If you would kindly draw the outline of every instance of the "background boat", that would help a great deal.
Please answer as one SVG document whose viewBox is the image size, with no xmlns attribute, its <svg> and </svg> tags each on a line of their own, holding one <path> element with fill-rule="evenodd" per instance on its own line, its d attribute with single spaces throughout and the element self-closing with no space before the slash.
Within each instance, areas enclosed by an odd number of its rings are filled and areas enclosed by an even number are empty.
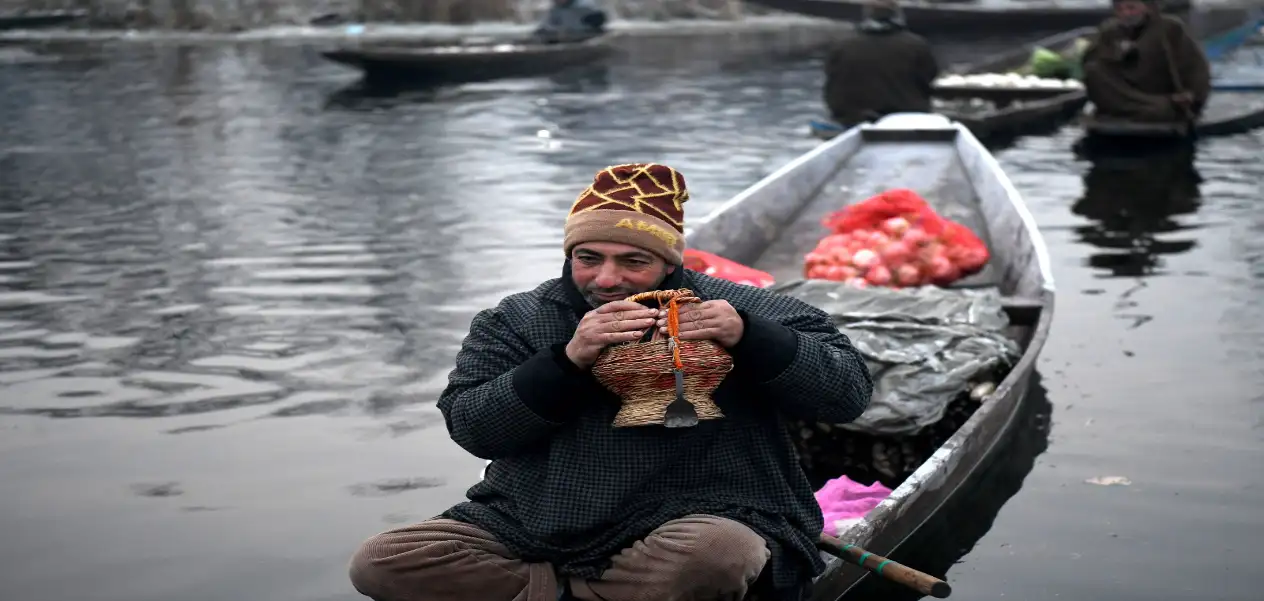
<svg viewBox="0 0 1264 601">
<path fill-rule="evenodd" d="M 546 74 L 597 61 L 614 53 L 610 43 L 614 35 L 609 34 L 577 43 L 544 44 L 521 41 L 487 41 L 475 43 L 434 45 L 366 44 L 321 52 L 326 59 L 359 69 L 367 82 L 378 84 L 418 85 L 468 82 Z"/>
<path fill-rule="evenodd" d="M 0 30 L 31 29 L 50 27 L 67 24 L 87 16 L 88 12 L 84 10 L 55 10 L 53 11 L 28 11 L 5 14 L 0 14 Z"/>
</svg>

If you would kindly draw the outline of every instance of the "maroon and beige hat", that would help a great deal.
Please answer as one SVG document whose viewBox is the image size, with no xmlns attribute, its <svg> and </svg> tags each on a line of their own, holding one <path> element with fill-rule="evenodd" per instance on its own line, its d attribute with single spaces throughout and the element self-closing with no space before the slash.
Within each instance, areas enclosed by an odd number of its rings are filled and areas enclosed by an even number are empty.
<svg viewBox="0 0 1264 601">
<path fill-rule="evenodd" d="M 636 246 L 655 253 L 674 265 L 682 264 L 685 245 L 683 203 L 688 200 L 689 194 L 683 176 L 674 169 L 660 164 L 643 163 L 612 166 L 598 172 L 592 184 L 580 194 L 572 206 L 565 225 L 564 248 L 568 258 L 574 246 L 587 242 L 617 242 Z"/>
</svg>

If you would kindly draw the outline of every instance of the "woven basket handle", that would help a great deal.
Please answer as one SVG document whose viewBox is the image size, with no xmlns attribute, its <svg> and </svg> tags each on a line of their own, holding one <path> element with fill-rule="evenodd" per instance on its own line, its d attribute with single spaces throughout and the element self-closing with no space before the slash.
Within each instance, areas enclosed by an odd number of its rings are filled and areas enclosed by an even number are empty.
<svg viewBox="0 0 1264 601">
<path fill-rule="evenodd" d="M 666 308 L 668 313 L 667 320 L 668 335 L 674 364 L 677 369 L 683 368 L 679 350 L 679 308 L 682 304 L 702 301 L 689 290 L 684 288 L 675 290 L 657 290 L 636 294 L 624 300 L 640 303 L 651 300 L 657 302 L 660 308 Z M 658 334 L 658 328 L 651 328 L 642 339 L 642 342 L 649 342 L 654 340 Z"/>
</svg>

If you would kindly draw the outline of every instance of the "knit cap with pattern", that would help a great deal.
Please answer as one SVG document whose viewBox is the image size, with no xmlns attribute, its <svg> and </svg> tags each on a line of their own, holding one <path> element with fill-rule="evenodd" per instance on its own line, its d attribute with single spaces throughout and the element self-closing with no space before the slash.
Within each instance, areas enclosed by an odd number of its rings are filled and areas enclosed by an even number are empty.
<svg viewBox="0 0 1264 601">
<path fill-rule="evenodd" d="M 581 193 L 573 204 L 565 224 L 564 249 L 568 257 L 575 246 L 588 242 L 618 242 L 643 248 L 662 257 L 672 265 L 682 264 L 685 245 L 683 203 L 690 198 L 684 178 L 679 172 L 665 165 L 649 163 L 610 166 L 598 172 L 592 184 Z"/>
</svg>

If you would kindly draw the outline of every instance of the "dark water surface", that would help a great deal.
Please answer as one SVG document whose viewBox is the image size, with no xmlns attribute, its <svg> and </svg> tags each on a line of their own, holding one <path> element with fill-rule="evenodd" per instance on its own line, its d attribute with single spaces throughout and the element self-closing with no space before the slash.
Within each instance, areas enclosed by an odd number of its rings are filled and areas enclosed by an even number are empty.
<svg viewBox="0 0 1264 601">
<path fill-rule="evenodd" d="M 310 601 L 353 598 L 344 564 L 359 541 L 380 530 L 432 516 L 461 498 L 481 465 L 448 439 L 434 402 L 473 312 L 558 273 L 564 212 L 595 171 L 609 164 L 656 159 L 681 169 L 694 193 L 687 214 L 695 219 L 816 143 L 805 136 L 805 119 L 819 112 L 819 79 L 813 63 L 770 63 L 737 52 L 734 44 L 709 50 L 669 46 L 605 70 L 383 99 L 339 92 L 354 76 L 305 50 L 272 46 L 151 47 L 131 44 L 68 52 L 68 60 L 0 60 L 0 516 L 0 599 L 30 601 Z M 1178 168 L 1157 163 L 1131 173 L 1092 172 L 1069 155 L 1072 131 L 1028 141 L 998 154 L 1048 236 L 1059 292 L 1054 332 L 1041 360 L 1037 413 L 994 488 L 1008 503 L 961 518 L 949 576 L 960 599 L 1261 599 L 1253 573 L 1264 546 L 1264 167 L 1264 135 L 1206 141 L 1198 156 L 1199 185 Z M 1086 479 L 1125 476 L 1131 485 L 1097 486 Z"/>
</svg>

